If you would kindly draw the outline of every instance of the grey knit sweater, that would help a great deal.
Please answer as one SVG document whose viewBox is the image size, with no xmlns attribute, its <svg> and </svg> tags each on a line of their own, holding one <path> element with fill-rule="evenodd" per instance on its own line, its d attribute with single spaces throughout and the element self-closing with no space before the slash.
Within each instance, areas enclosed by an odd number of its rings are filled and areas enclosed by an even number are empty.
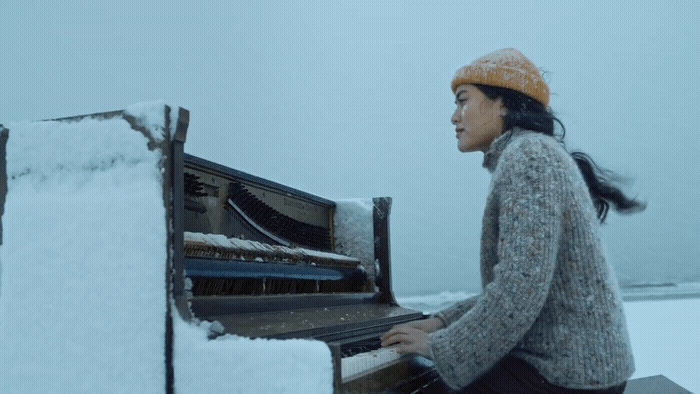
<svg viewBox="0 0 700 394">
<path fill-rule="evenodd" d="M 429 335 L 429 342 L 436 368 L 446 383 L 454 388 L 467 386 L 507 354 L 527 361 L 553 384 L 576 389 L 598 389 L 620 384 L 629 378 L 635 368 L 619 290 L 612 268 L 607 263 L 599 235 L 599 225 L 587 187 L 575 162 L 554 138 L 515 128 L 498 137 L 484 156 L 484 165 L 493 175 L 483 217 L 481 256 L 482 293 L 437 313 L 447 327 Z"/>
</svg>

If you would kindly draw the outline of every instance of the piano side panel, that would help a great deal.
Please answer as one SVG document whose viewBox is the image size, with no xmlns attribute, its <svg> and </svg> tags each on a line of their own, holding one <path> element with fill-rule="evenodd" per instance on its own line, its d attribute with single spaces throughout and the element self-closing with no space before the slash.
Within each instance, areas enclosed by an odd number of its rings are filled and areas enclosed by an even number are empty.
<svg viewBox="0 0 700 394">
<path fill-rule="evenodd" d="M 3 392 L 64 392 L 163 391 L 166 386 L 164 355 L 165 318 L 168 301 L 165 284 L 167 230 L 166 206 L 170 201 L 170 189 L 164 194 L 161 172 L 169 161 L 166 151 L 158 149 L 169 142 L 162 129 L 170 107 L 151 103 L 129 107 L 132 111 L 146 116 L 150 122 L 135 123 L 143 117 L 131 116 L 124 110 L 63 120 L 13 123 L 6 152 L 7 167 L 0 170 L 9 184 L 3 222 L 11 231 L 4 232 L 0 310 L 0 383 Z"/>
<path fill-rule="evenodd" d="M 2 221 L 1 219 L 4 212 L 4 208 L 7 191 L 7 176 L 6 169 L 7 165 L 6 156 L 6 145 L 8 138 L 9 134 L 9 130 L 0 124 L 0 245 L 2 245 Z"/>
<path fill-rule="evenodd" d="M 379 295 L 380 302 L 397 305 L 392 289 L 391 280 L 390 253 L 390 244 L 389 217 L 392 201 L 390 197 L 374 198 L 374 208 L 373 212 L 374 224 L 374 254 L 379 266 L 380 272 L 376 280 L 379 290 Z"/>
</svg>

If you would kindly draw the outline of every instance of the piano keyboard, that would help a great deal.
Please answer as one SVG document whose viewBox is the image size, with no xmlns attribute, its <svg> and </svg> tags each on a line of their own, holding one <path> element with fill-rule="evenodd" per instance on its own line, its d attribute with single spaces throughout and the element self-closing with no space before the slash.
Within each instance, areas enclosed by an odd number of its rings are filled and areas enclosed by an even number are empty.
<svg viewBox="0 0 700 394">
<path fill-rule="evenodd" d="M 347 357 L 341 358 L 341 376 L 343 382 L 349 381 L 374 372 L 392 365 L 398 362 L 405 357 L 411 357 L 411 355 L 397 353 L 392 347 L 386 347 L 366 352 L 357 354 Z"/>
</svg>

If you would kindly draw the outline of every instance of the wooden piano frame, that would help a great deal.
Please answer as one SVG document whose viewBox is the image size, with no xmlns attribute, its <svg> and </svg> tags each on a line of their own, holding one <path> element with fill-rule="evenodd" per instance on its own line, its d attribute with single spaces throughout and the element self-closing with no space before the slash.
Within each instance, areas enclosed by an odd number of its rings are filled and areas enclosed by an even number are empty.
<svg viewBox="0 0 700 394">
<path fill-rule="evenodd" d="M 376 279 L 376 292 L 298 295 L 294 294 L 259 297 L 220 297 L 213 300 L 193 300 L 187 290 L 184 249 L 184 234 L 186 230 L 184 181 L 186 165 L 203 167 L 293 194 L 300 194 L 313 199 L 319 199 L 331 204 L 334 202 L 216 164 L 184 153 L 184 146 L 189 117 L 188 111 L 180 107 L 170 146 L 162 146 L 163 151 L 168 158 L 165 170 L 166 187 L 165 192 L 170 194 L 172 203 L 167 216 L 172 219 L 172 233 L 168 240 L 169 259 L 166 269 L 166 283 L 172 298 L 167 306 L 166 325 L 166 345 L 167 387 L 170 392 L 173 387 L 173 334 L 172 307 L 184 320 L 189 321 L 203 316 L 205 320 L 218 320 L 229 328 L 239 323 L 235 319 L 236 314 L 255 312 L 260 313 L 281 310 L 298 310 L 299 319 L 306 312 L 313 314 L 315 310 L 323 309 L 327 319 L 335 319 L 328 309 L 350 307 L 366 308 L 370 316 L 374 312 L 382 322 L 376 324 L 356 323 L 343 324 L 339 330 L 337 324 L 263 336 L 269 338 L 314 338 L 328 343 L 334 363 L 334 388 L 336 392 L 374 390 L 392 383 L 381 381 L 386 373 L 367 376 L 349 385 L 341 379 L 341 347 L 352 338 L 374 338 L 394 325 L 423 318 L 422 312 L 400 308 L 395 299 L 391 285 L 389 217 L 392 200 L 388 197 L 373 198 L 374 257 L 381 273 Z M 397 373 L 402 376 L 429 373 L 434 381 L 438 374 L 431 368 L 408 361 L 392 366 L 391 376 Z M 243 327 L 229 332 L 250 337 L 261 336 L 254 331 L 247 332 Z"/>
<path fill-rule="evenodd" d="M 200 167 L 273 190 L 279 191 L 284 196 L 299 196 L 303 199 L 335 208 L 335 202 L 257 177 L 184 153 L 184 149 L 189 123 L 189 110 L 164 106 L 163 130 L 151 130 L 126 110 L 122 110 L 61 118 L 49 120 L 66 122 L 79 121 L 86 118 L 101 119 L 121 118 L 148 139 L 148 149 L 161 151 L 161 171 L 163 175 L 163 200 L 165 204 L 165 226 L 169 231 L 166 248 L 165 285 L 167 291 L 165 325 L 165 379 L 166 393 L 175 392 L 174 349 L 174 317 L 176 312 L 184 321 L 195 322 L 199 320 L 219 321 L 225 330 L 209 337 L 229 333 L 243 336 L 281 339 L 296 338 L 309 338 L 323 341 L 328 344 L 333 362 L 335 392 L 374 391 L 391 384 L 392 375 L 411 376 L 428 371 L 435 375 L 434 370 L 414 363 L 411 357 L 406 357 L 406 362 L 392 364 L 387 373 L 374 372 L 349 383 L 341 377 L 341 359 L 348 346 L 354 346 L 356 340 L 364 344 L 370 338 L 376 342 L 377 337 L 394 325 L 423 318 L 422 312 L 399 307 L 392 292 L 390 258 L 389 217 L 392 200 L 388 197 L 373 198 L 372 202 L 373 256 L 381 274 L 365 279 L 363 290 L 320 292 L 309 294 L 275 294 L 262 297 L 242 295 L 197 298 L 188 287 L 186 261 L 194 259 L 185 255 L 185 233 L 187 229 L 185 168 Z M 263 320 L 281 311 L 291 311 L 296 316 L 317 319 L 311 327 L 307 325 L 292 331 L 279 330 L 271 334 L 256 331 L 255 324 L 247 326 L 237 317 L 246 316 L 247 321 Z M 0 199 L 4 198 L 7 188 L 5 172 L 0 161 Z M 4 156 L 4 149 L 8 134 L 7 129 L 0 127 L 0 155 Z M 285 323 L 294 326 L 293 317 L 282 314 L 273 324 Z M 350 311 L 359 317 L 355 320 L 342 318 Z M 319 254 L 333 252 L 332 247 L 319 250 Z M 305 269 L 313 269 L 314 264 L 304 262 Z M 154 138 L 155 131 L 163 133 Z M 4 205 L 0 200 L 0 214 Z M 333 236 L 331 223 L 331 246 Z M 302 241 L 299 247 L 305 248 Z"/>
</svg>

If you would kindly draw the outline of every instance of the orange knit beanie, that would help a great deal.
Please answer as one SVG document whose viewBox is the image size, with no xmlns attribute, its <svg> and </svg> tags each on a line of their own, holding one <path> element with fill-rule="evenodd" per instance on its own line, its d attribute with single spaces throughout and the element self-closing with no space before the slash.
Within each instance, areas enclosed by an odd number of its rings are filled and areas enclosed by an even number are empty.
<svg viewBox="0 0 700 394">
<path fill-rule="evenodd" d="M 510 48 L 498 50 L 477 59 L 470 64 L 457 70 L 451 84 L 452 92 L 456 93 L 457 86 L 461 84 L 478 84 L 508 88 L 527 95 L 547 107 L 549 100 L 549 88 L 542 78 L 536 66 L 518 50 Z"/>
</svg>

